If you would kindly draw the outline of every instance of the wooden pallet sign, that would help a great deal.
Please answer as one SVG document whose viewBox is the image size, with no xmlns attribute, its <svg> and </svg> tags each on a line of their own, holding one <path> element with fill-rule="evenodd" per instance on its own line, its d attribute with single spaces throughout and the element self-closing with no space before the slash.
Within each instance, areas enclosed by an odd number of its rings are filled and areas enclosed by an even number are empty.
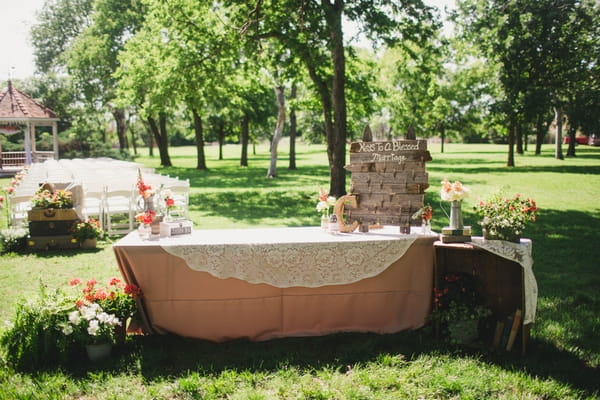
<svg viewBox="0 0 600 400">
<path fill-rule="evenodd" d="M 411 219 L 412 215 L 423 206 L 425 190 L 429 187 L 426 162 L 431 161 L 431 156 L 427 148 L 427 140 L 394 140 L 392 141 L 366 141 L 350 143 L 350 163 L 344 168 L 351 172 L 351 187 L 349 196 L 345 200 L 352 199 L 351 207 L 337 207 L 340 213 L 348 223 L 342 227 L 347 231 L 354 230 L 359 225 L 362 232 L 383 225 L 398 225 L 401 232 L 410 232 L 410 226 L 422 223 Z"/>
</svg>

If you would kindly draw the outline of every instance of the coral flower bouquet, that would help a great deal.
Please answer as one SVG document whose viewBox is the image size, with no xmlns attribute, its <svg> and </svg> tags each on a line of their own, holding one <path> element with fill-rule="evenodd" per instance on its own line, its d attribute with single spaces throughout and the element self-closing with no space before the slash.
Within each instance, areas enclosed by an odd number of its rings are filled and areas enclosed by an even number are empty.
<svg viewBox="0 0 600 400">
<path fill-rule="evenodd" d="M 512 197 L 506 197 L 496 193 L 490 200 L 481 200 L 475 210 L 481 218 L 480 223 L 483 230 L 483 234 L 486 239 L 495 239 L 519 242 L 520 237 L 528 222 L 535 222 L 538 209 L 535 201 L 530 198 L 525 198 L 518 194 Z"/>
</svg>

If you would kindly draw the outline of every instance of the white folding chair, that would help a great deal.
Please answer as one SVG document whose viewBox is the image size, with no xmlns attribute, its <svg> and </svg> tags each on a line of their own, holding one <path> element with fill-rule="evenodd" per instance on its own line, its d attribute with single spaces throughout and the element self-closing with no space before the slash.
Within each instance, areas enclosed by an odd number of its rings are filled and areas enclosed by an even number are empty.
<svg viewBox="0 0 600 400">
<path fill-rule="evenodd" d="M 174 180 L 170 180 L 164 184 L 164 188 L 170 190 L 173 195 L 173 198 L 175 203 L 173 208 L 170 213 L 174 217 L 179 217 L 188 218 L 189 214 L 189 198 L 190 186 L 189 181 Z"/>
<path fill-rule="evenodd" d="M 134 228 L 134 218 L 135 214 L 134 197 L 134 191 L 131 189 L 116 189 L 112 190 L 107 188 L 104 194 L 104 204 L 103 209 L 106 225 L 106 233 L 110 235 L 117 234 L 125 234 L 131 232 Z"/>
<path fill-rule="evenodd" d="M 32 208 L 31 205 L 32 196 L 28 195 L 15 195 L 8 198 L 10 206 L 10 219 L 12 227 L 24 227 L 28 219 L 28 211 Z"/>
<path fill-rule="evenodd" d="M 86 190 L 83 199 L 82 212 L 84 219 L 91 218 L 95 218 L 100 222 L 100 227 L 104 232 L 105 228 L 105 212 L 104 208 L 105 202 L 105 190 Z"/>
</svg>

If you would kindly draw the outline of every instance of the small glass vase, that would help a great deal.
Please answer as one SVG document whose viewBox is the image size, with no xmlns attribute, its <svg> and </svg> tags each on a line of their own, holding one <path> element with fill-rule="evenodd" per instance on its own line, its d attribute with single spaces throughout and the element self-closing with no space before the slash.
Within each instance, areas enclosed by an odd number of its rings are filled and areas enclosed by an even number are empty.
<svg viewBox="0 0 600 400">
<path fill-rule="evenodd" d="M 323 213 L 321 217 L 321 220 L 320 225 L 322 229 L 327 231 L 328 230 L 329 222 L 329 218 L 327 214 L 325 213 Z"/>
<path fill-rule="evenodd" d="M 450 219 L 449 228 L 455 230 L 464 229 L 464 226 L 462 212 L 462 200 L 456 200 L 451 202 L 450 215 Z"/>
<path fill-rule="evenodd" d="M 171 215 L 171 209 L 170 207 L 166 207 L 165 211 L 165 215 L 163 217 L 163 222 L 171 222 L 173 221 L 173 217 Z"/>
<path fill-rule="evenodd" d="M 151 229 L 150 225 L 146 224 L 140 224 L 138 227 L 138 233 L 141 240 L 148 240 L 151 234 Z"/>
<path fill-rule="evenodd" d="M 431 224 L 430 220 L 426 219 L 422 219 L 421 232 L 421 234 L 426 235 L 430 234 L 432 233 L 431 228 Z"/>
</svg>

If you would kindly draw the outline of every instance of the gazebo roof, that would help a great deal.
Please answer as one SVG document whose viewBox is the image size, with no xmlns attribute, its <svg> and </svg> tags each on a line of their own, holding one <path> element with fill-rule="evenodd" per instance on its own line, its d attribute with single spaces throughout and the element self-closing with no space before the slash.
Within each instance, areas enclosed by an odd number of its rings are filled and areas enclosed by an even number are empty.
<svg viewBox="0 0 600 400">
<path fill-rule="evenodd" d="M 8 81 L 8 87 L 3 89 L 0 93 L 0 123 L 9 123 L 20 124 L 30 122 L 38 123 L 41 122 L 49 122 L 58 121 L 56 113 L 38 102 L 28 95 L 18 89 L 13 87 L 11 81 Z"/>
</svg>

